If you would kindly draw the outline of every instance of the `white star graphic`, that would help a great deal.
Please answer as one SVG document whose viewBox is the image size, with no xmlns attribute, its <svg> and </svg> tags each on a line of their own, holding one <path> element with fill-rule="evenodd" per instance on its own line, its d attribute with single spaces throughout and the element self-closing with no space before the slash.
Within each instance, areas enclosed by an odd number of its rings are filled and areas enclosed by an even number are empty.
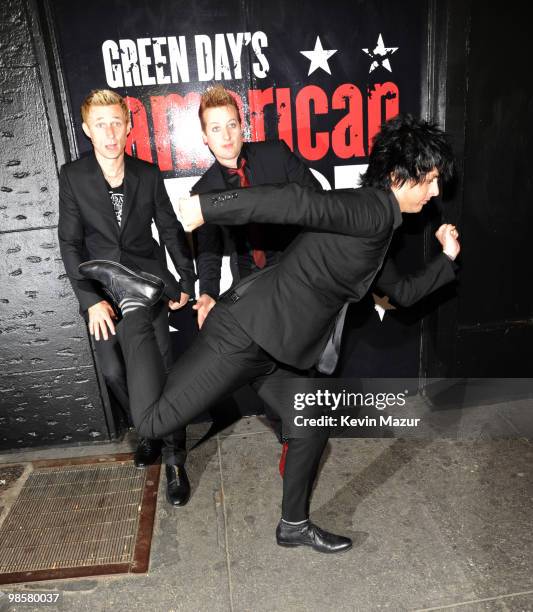
<svg viewBox="0 0 533 612">
<path fill-rule="evenodd" d="M 362 51 L 366 53 L 373 61 L 370 66 L 369 73 L 380 66 L 386 69 L 390 72 L 392 72 L 389 57 L 398 50 L 398 47 L 385 47 L 381 33 L 379 34 L 376 46 L 373 51 L 363 47 Z"/>
<path fill-rule="evenodd" d="M 310 51 L 301 51 L 299 52 L 311 61 L 309 69 L 308 76 L 312 74 L 316 69 L 321 68 L 322 69 L 331 75 L 331 73 L 328 62 L 328 59 L 338 51 L 336 50 L 324 50 L 321 42 L 319 36 L 317 36 L 315 44 L 314 50 Z"/>
</svg>

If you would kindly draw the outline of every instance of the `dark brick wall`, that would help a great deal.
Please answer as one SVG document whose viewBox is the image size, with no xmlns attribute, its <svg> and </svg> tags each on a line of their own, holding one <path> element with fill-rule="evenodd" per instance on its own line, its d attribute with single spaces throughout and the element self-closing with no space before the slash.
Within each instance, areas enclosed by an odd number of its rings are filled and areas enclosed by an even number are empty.
<svg viewBox="0 0 533 612">
<path fill-rule="evenodd" d="M 0 385 L 0 449 L 72 443 L 109 437 L 86 331 L 61 261 L 57 238 L 58 205 L 57 160 L 46 109 L 40 70 L 34 48 L 28 10 L 24 0 L 3 0 L 0 15 Z"/>
</svg>

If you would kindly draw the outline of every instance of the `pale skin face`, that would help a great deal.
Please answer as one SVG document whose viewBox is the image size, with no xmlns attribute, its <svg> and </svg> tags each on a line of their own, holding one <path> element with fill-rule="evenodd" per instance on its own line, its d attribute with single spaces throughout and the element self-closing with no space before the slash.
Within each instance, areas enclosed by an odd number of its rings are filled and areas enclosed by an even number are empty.
<svg viewBox="0 0 533 612">
<path fill-rule="evenodd" d="M 226 167 L 233 168 L 237 168 L 237 160 L 242 148 L 243 140 L 242 129 L 237 111 L 233 106 L 223 106 L 221 107 L 209 108 L 204 111 L 203 116 L 205 128 L 202 132 L 202 136 L 204 144 L 208 145 L 218 162 Z"/>
<path fill-rule="evenodd" d="M 392 181 L 391 188 L 399 204 L 400 209 L 402 213 L 416 213 L 420 212 L 425 204 L 433 197 L 438 196 L 439 192 L 439 187 L 438 183 L 439 173 L 436 168 L 427 174 L 422 182 L 407 181 L 400 187 L 395 185 L 395 181 L 394 176 L 391 177 Z"/>
<path fill-rule="evenodd" d="M 125 117 L 121 107 L 119 104 L 103 106 L 91 106 L 86 120 L 82 125 L 84 132 L 90 139 L 93 145 L 96 158 L 101 165 L 110 166 L 122 161 L 124 156 L 124 150 L 127 136 L 131 128 L 129 120 Z"/>
<path fill-rule="evenodd" d="M 82 125 L 84 132 L 91 139 L 97 161 L 104 172 L 113 172 L 121 167 L 124 162 L 124 151 L 127 137 L 131 129 L 130 118 L 126 118 L 119 104 L 101 106 L 91 106 L 86 120 Z M 89 321 L 89 330 L 96 340 L 108 340 L 110 334 L 115 335 L 114 321 L 117 317 L 108 301 L 104 300 L 95 304 L 88 309 Z M 189 294 L 181 293 L 180 302 L 169 300 L 169 306 L 170 310 L 177 310 L 186 304 L 189 298 Z"/>
</svg>

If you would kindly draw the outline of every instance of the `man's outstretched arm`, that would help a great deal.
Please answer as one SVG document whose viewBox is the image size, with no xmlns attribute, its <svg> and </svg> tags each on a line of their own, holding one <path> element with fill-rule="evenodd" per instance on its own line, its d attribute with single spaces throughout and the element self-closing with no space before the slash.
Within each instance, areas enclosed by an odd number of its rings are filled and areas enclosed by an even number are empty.
<svg viewBox="0 0 533 612">
<path fill-rule="evenodd" d="M 387 259 L 382 269 L 376 279 L 376 287 L 400 306 L 408 307 L 427 295 L 445 284 L 454 280 L 456 276 L 455 271 L 457 266 L 452 262 L 460 252 L 460 244 L 458 240 L 458 233 L 453 225 L 442 224 L 435 234 L 443 249 L 442 253 L 434 257 L 421 269 L 412 274 L 401 275 L 397 269 L 393 259 Z"/>
<path fill-rule="evenodd" d="M 206 222 L 227 225 L 242 225 L 252 222 L 300 225 L 318 230 L 356 236 L 372 236 L 399 223 L 400 211 L 393 195 L 376 189 L 369 188 L 353 190 L 331 191 L 317 191 L 292 183 L 287 185 L 251 187 L 247 189 L 208 194 L 180 200 L 180 213 L 186 230 L 190 231 Z"/>
</svg>

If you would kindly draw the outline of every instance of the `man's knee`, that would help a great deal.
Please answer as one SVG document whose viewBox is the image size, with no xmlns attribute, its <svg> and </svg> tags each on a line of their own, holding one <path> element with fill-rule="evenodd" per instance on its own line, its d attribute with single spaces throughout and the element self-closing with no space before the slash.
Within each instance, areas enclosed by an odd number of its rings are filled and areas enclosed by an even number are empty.
<svg viewBox="0 0 533 612">
<path fill-rule="evenodd" d="M 155 439 L 160 439 L 175 433 L 178 430 L 184 430 L 191 419 L 185 415 L 181 414 L 179 410 L 179 406 L 175 406 L 168 403 L 163 396 L 144 410 L 140 420 L 138 414 L 133 413 L 134 426 L 140 436 Z"/>
</svg>

